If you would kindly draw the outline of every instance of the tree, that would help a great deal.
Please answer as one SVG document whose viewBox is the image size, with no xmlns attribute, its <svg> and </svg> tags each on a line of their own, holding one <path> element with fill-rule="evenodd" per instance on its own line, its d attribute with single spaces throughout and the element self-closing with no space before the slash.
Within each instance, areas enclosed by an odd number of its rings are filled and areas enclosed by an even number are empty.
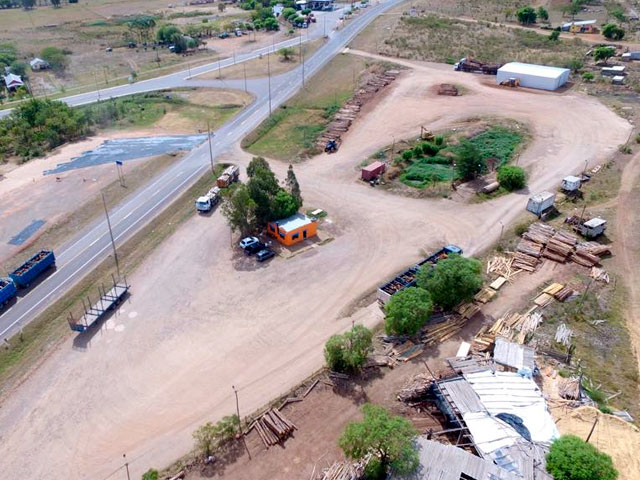
<svg viewBox="0 0 640 480">
<path fill-rule="evenodd" d="M 525 6 L 517 10 L 516 15 L 518 20 L 520 24 L 528 25 L 532 24 L 536 22 L 537 14 L 533 7 L 529 6 Z"/>
<path fill-rule="evenodd" d="M 497 177 L 501 187 L 502 187 L 509 191 L 518 190 L 524 188 L 526 184 L 526 176 L 524 171 L 521 167 L 515 166 L 503 166 L 498 171 Z"/>
<path fill-rule="evenodd" d="M 279 24 L 275 18 L 271 17 L 264 20 L 264 28 L 269 31 L 278 31 L 279 29 Z"/>
<path fill-rule="evenodd" d="M 254 176 L 256 169 L 261 168 L 271 170 L 269 163 L 262 157 L 253 157 L 246 169 L 248 177 L 251 178 Z"/>
<path fill-rule="evenodd" d="M 583 62 L 581 58 L 577 57 L 567 61 L 566 65 L 567 69 L 568 67 L 572 72 L 577 73 L 584 67 Z"/>
<path fill-rule="evenodd" d="M 59 0 L 51 0 L 51 3 L 54 8 L 60 8 L 61 1 Z"/>
<path fill-rule="evenodd" d="M 539 6 L 537 10 L 537 18 L 539 18 L 543 21 L 548 21 L 549 17 L 548 11 L 542 6 Z"/>
<path fill-rule="evenodd" d="M 287 19 L 291 16 L 296 14 L 296 12 L 295 8 L 287 7 L 282 10 L 281 16 L 286 19 Z"/>
<path fill-rule="evenodd" d="M 625 30 L 617 25 L 615 24 L 607 24 L 602 27 L 602 33 L 607 39 L 616 40 L 622 40 L 625 35 Z"/>
<path fill-rule="evenodd" d="M 469 180 L 474 178 L 479 174 L 486 170 L 486 164 L 479 151 L 474 145 L 467 140 L 463 140 L 458 148 L 456 166 L 458 173 L 464 180 Z"/>
<path fill-rule="evenodd" d="M 207 422 L 206 424 L 202 425 L 192 434 L 197 448 L 204 457 L 208 457 L 212 454 L 216 444 L 217 433 L 216 428 L 211 422 Z"/>
<path fill-rule="evenodd" d="M 416 335 L 431 315 L 433 311 L 433 301 L 429 292 L 421 288 L 409 287 L 393 295 L 387 304 L 385 308 L 386 315 L 385 320 L 385 330 L 388 335 Z"/>
<path fill-rule="evenodd" d="M 624 12 L 619 8 L 613 8 L 615 9 L 611 9 L 608 13 L 615 18 L 620 22 L 624 23 L 628 20 Z"/>
<path fill-rule="evenodd" d="M 15 61 L 11 63 L 10 67 L 11 73 L 21 76 L 23 79 L 27 78 L 27 64 L 23 62 L 17 61 Z"/>
<path fill-rule="evenodd" d="M 612 57 L 614 53 L 614 49 L 606 46 L 596 47 L 593 52 L 594 58 L 596 62 L 603 60 L 606 65 L 608 59 Z"/>
<path fill-rule="evenodd" d="M 171 43 L 173 38 L 177 33 L 182 34 L 181 30 L 175 25 L 169 24 L 165 24 L 160 27 L 157 31 L 156 36 L 157 41 L 163 44 L 167 44 Z"/>
<path fill-rule="evenodd" d="M 551 32 L 548 37 L 549 41 L 555 42 L 559 41 L 560 36 L 560 32 L 556 30 L 555 30 Z"/>
<path fill-rule="evenodd" d="M 349 423 L 339 439 L 339 445 L 347 457 L 358 460 L 369 454 L 373 455 L 371 462 L 379 462 L 382 475 L 386 476 L 390 467 L 398 475 L 406 475 L 416 470 L 419 464 L 419 460 L 417 448 L 414 440 L 418 433 L 409 421 L 399 416 L 391 416 L 387 410 L 383 407 L 367 403 L 361 408 L 364 415 L 363 421 Z"/>
<path fill-rule="evenodd" d="M 289 191 L 299 205 L 299 209 L 303 204 L 303 199 L 301 195 L 301 190 L 294 171 L 292 166 L 290 163 L 287 173 L 286 184 Z"/>
<path fill-rule="evenodd" d="M 447 258 L 438 262 L 434 267 L 428 266 L 420 268 L 417 278 L 418 286 L 428 291 L 435 304 L 440 305 L 444 310 L 449 310 L 462 302 L 470 300 L 473 296 L 482 286 L 482 266 L 478 260 L 471 258 L 465 258 L 459 255 L 453 254 Z"/>
<path fill-rule="evenodd" d="M 292 216 L 297 212 L 300 206 L 294 197 L 283 189 L 280 189 L 273 198 L 271 202 L 271 211 L 269 220 L 278 220 Z"/>
<path fill-rule="evenodd" d="M 66 55 L 63 50 L 57 47 L 51 46 L 42 49 L 40 53 L 40 57 L 44 60 L 48 62 L 52 69 L 59 72 L 64 71 L 68 65 L 69 61 Z"/>
<path fill-rule="evenodd" d="M 132 31 L 139 42 L 144 42 L 149 41 L 152 37 L 152 32 L 156 25 L 154 17 L 147 15 L 137 15 L 130 20 L 126 23 L 127 27 Z"/>
<path fill-rule="evenodd" d="M 231 188 L 227 190 L 221 207 L 223 214 L 227 219 L 227 221 L 233 231 L 239 231 L 243 236 L 252 233 L 257 226 L 256 215 L 257 206 L 254 200 L 250 196 L 248 187 L 243 184 L 237 184 Z"/>
<path fill-rule="evenodd" d="M 218 9 L 220 13 L 224 12 L 226 8 L 226 4 L 222 3 L 224 2 L 219 2 L 218 5 Z"/>
<path fill-rule="evenodd" d="M 270 168 L 254 168 L 253 175 L 249 180 L 247 184 L 249 194 L 256 206 L 255 214 L 256 216 L 256 225 L 260 226 L 273 219 L 272 208 L 272 198 L 281 190 L 275 175 Z"/>
<path fill-rule="evenodd" d="M 286 62 L 292 60 L 293 57 L 295 53 L 295 50 L 291 47 L 284 47 L 279 50 L 278 49 L 278 54 L 282 57 L 282 61 Z"/>
<path fill-rule="evenodd" d="M 358 370 L 364 364 L 368 355 L 372 349 L 372 332 L 364 326 L 359 325 L 355 325 L 352 329 L 344 334 L 338 334 L 331 336 L 325 345 L 325 358 L 328 366 L 331 370 L 341 372 Z"/>
<path fill-rule="evenodd" d="M 573 435 L 565 435 L 554 441 L 546 458 L 546 470 L 553 476 L 554 480 L 614 480 L 618 477 L 618 473 L 614 467 L 610 456 L 597 450 L 594 446 Z"/>
</svg>

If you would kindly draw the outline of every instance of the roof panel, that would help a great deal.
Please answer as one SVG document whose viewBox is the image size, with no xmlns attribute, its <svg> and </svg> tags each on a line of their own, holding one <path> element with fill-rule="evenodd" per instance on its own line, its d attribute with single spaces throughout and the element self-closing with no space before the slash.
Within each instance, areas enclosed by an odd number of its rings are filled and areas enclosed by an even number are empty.
<svg viewBox="0 0 640 480">
<path fill-rule="evenodd" d="M 516 62 L 511 62 L 502 66 L 497 72 L 505 73 L 509 75 L 528 75 L 540 77 L 557 79 L 569 71 L 567 68 L 562 68 Z"/>
</svg>

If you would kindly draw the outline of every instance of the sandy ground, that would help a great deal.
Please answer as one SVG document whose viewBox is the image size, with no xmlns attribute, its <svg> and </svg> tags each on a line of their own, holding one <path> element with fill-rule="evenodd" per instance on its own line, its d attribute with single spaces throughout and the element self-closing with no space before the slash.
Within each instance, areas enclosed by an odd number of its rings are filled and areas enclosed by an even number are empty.
<svg viewBox="0 0 640 480">
<path fill-rule="evenodd" d="M 118 179 L 117 172 L 113 165 L 103 165 L 90 168 L 73 170 L 56 175 L 43 176 L 43 172 L 84 152 L 95 148 L 107 139 L 129 137 L 135 137 L 153 134 L 158 135 L 157 131 L 132 131 L 96 135 L 82 141 L 60 147 L 46 157 L 34 160 L 9 170 L 7 164 L 0 185 L 0 262 L 4 262 L 25 248 L 43 232 L 57 221 L 100 192 L 102 188 Z M 46 220 L 45 224 L 22 245 L 17 246 L 8 244 L 10 239 L 35 220 Z M 142 164 L 146 159 L 129 162 L 124 171 Z"/>
<path fill-rule="evenodd" d="M 127 453 L 134 479 L 151 466 L 162 467 L 191 448 L 191 432 L 206 420 L 215 420 L 235 410 L 231 384 L 240 390 L 241 414 L 249 413 L 299 382 L 322 365 L 322 346 L 327 337 L 350 326 L 352 319 L 340 316 L 343 309 L 398 270 L 419 259 L 421 249 L 430 250 L 445 242 L 458 244 L 471 254 L 489 246 L 500 236 L 500 221 L 506 224 L 522 214 L 528 195 L 513 194 L 480 204 L 465 205 L 445 199 L 426 200 L 394 196 L 357 181 L 359 163 L 394 138 L 418 135 L 420 124 L 435 130 L 472 116 L 502 115 L 528 124 L 535 138 L 519 161 L 530 173 L 530 189 L 535 192 L 556 186 L 564 175 L 582 170 L 585 160 L 599 164 L 627 139 L 632 127 L 593 98 L 570 92 L 559 94 L 497 88 L 479 76 L 453 72 L 449 66 L 419 64 L 395 83 L 376 107 L 354 125 L 337 154 L 319 156 L 295 168 L 307 205 L 326 209 L 330 223 L 324 227 L 336 240 L 286 260 L 279 258 L 253 269 L 236 270 L 228 227 L 219 211 L 208 217 L 193 217 L 130 276 L 133 296 L 93 338 L 81 339 L 87 348 L 74 350 L 71 340 L 3 402 L 0 412 L 0 452 L 7 476 L 31 478 L 103 478 L 122 465 L 122 453 Z M 444 82 L 462 84 L 469 93 L 461 97 L 438 97 L 430 93 L 433 85 Z M 354 320 L 371 326 L 381 318 L 375 308 L 355 312 Z M 245 165 L 250 156 L 233 151 L 231 159 Z M 282 179 L 287 165 L 274 162 L 273 167 Z"/>
</svg>

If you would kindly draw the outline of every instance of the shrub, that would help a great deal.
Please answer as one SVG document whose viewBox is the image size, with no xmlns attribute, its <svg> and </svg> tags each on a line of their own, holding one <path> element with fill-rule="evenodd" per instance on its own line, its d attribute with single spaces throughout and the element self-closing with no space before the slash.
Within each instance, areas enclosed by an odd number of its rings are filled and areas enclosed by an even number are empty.
<svg viewBox="0 0 640 480">
<path fill-rule="evenodd" d="M 530 6 L 526 6 L 517 10 L 516 14 L 518 21 L 522 24 L 527 25 L 535 23 L 537 18 L 537 14 L 535 10 Z"/>
<path fill-rule="evenodd" d="M 549 41 L 554 42 L 560 41 L 559 40 L 560 36 L 560 32 L 555 30 L 551 32 L 548 37 Z"/>
<path fill-rule="evenodd" d="M 403 159 L 403 160 L 408 161 L 413 157 L 413 150 L 409 149 L 404 151 L 403 151 L 401 155 Z"/>
<path fill-rule="evenodd" d="M 63 50 L 57 47 L 50 46 L 52 47 L 47 47 L 40 51 L 40 57 L 49 63 L 52 69 L 56 71 L 63 71 L 68 65 L 69 61 L 65 54 Z"/>
<path fill-rule="evenodd" d="M 364 326 L 359 325 L 355 325 L 352 329 L 344 334 L 338 334 L 331 336 L 325 345 L 325 359 L 329 368 L 334 371 L 343 372 L 356 370 L 363 366 L 369 353 L 372 348 L 372 332 Z"/>
<path fill-rule="evenodd" d="M 430 293 L 423 289 L 414 287 L 409 287 L 393 295 L 386 306 L 385 330 L 388 335 L 416 335 L 431 315 L 433 311 L 433 303 Z"/>
<path fill-rule="evenodd" d="M 602 34 L 607 38 L 613 40 L 622 40 L 625 35 L 625 30 L 617 25 L 615 24 L 607 24 L 602 27 Z"/>
<path fill-rule="evenodd" d="M 420 268 L 418 275 L 418 286 L 428 291 L 434 302 L 445 310 L 449 310 L 462 302 L 470 300 L 473 296 L 482 286 L 482 265 L 478 260 L 453 254 L 432 267 L 428 265 Z"/>
<path fill-rule="evenodd" d="M 587 82 L 591 82 L 594 80 L 595 76 L 590 72 L 586 72 L 582 74 L 582 77 L 583 81 Z"/>
<path fill-rule="evenodd" d="M 150 469 L 142 475 L 142 480 L 158 480 L 159 476 L 159 472 L 154 469 Z"/>
<path fill-rule="evenodd" d="M 515 166 L 504 166 L 499 169 L 497 177 L 501 187 L 502 187 L 509 191 L 519 190 L 525 187 L 526 183 L 526 176 L 524 171 L 521 167 Z"/>
<path fill-rule="evenodd" d="M 546 458 L 547 462 L 546 467 L 547 472 L 551 474 L 555 480 L 614 480 L 618 477 L 618 473 L 614 467 L 610 456 L 597 450 L 594 446 L 573 435 L 566 435 L 554 441 Z"/>
<path fill-rule="evenodd" d="M 420 145 L 420 149 L 423 154 L 428 156 L 432 156 L 436 155 L 439 151 L 440 149 L 435 145 L 428 142 L 425 142 Z"/>
<path fill-rule="evenodd" d="M 444 143 L 444 138 L 442 135 L 438 135 L 434 137 L 434 142 L 436 146 L 442 146 Z"/>
</svg>

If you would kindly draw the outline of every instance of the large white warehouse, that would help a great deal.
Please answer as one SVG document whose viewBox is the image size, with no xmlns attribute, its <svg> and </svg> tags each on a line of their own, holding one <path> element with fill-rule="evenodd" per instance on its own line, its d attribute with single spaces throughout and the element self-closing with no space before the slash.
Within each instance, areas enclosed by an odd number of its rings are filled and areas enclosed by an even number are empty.
<svg viewBox="0 0 640 480">
<path fill-rule="evenodd" d="M 568 81 L 570 73 L 570 69 L 514 62 L 503 65 L 497 72 L 497 83 L 500 84 L 513 78 L 519 80 L 520 85 L 524 87 L 548 90 L 556 90 Z"/>
</svg>

